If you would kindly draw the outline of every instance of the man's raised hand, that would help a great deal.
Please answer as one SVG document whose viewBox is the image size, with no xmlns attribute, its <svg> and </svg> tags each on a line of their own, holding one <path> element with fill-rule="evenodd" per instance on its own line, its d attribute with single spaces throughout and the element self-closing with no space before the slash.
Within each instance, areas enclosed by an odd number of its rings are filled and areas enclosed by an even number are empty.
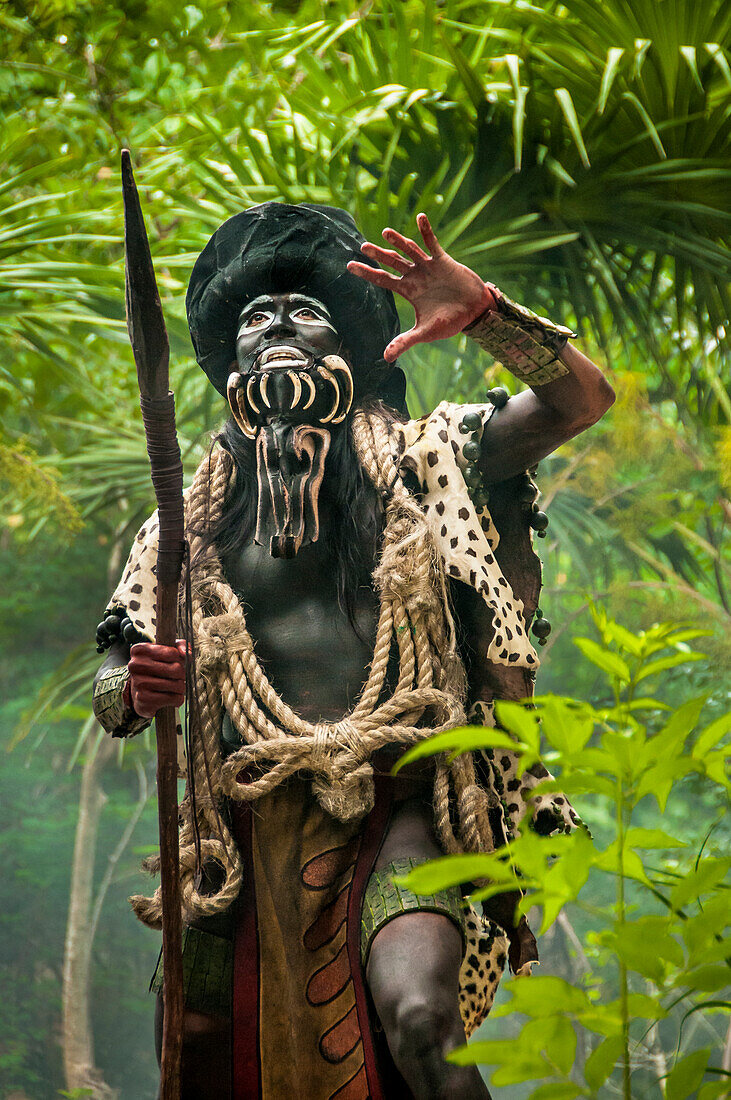
<svg viewBox="0 0 731 1100">
<path fill-rule="evenodd" d="M 414 241 L 389 228 L 383 231 L 383 237 L 392 248 L 387 249 L 371 243 L 363 243 L 362 250 L 365 255 L 390 268 L 398 274 L 376 269 L 357 261 L 348 262 L 349 271 L 377 285 L 400 294 L 414 306 L 416 316 L 414 326 L 391 341 L 384 351 L 384 359 L 390 362 L 415 344 L 447 338 L 458 333 L 488 309 L 495 307 L 495 300 L 489 286 L 472 270 L 456 261 L 442 249 L 426 215 L 420 212 L 417 216 L 417 223 L 427 252 Z"/>
<path fill-rule="evenodd" d="M 178 639 L 175 646 L 166 646 L 149 643 L 138 643 L 131 647 L 128 665 L 130 675 L 127 686 L 129 693 L 128 702 L 140 717 L 152 719 L 161 708 L 168 706 L 178 707 L 183 705 L 185 697 L 185 680 L 186 642 Z"/>
</svg>

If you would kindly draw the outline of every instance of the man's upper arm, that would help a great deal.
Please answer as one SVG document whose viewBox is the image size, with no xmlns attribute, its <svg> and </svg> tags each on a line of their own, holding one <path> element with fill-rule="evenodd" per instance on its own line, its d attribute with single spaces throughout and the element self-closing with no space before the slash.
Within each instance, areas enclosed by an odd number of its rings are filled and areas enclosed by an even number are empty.
<svg viewBox="0 0 731 1100">
<path fill-rule="evenodd" d="M 575 435 L 580 429 L 550 406 L 541 401 L 532 390 L 527 390 L 511 398 L 503 408 L 496 410 L 484 428 L 481 444 L 482 448 L 481 467 L 486 484 L 498 482 L 514 476 L 530 468 Z"/>
</svg>

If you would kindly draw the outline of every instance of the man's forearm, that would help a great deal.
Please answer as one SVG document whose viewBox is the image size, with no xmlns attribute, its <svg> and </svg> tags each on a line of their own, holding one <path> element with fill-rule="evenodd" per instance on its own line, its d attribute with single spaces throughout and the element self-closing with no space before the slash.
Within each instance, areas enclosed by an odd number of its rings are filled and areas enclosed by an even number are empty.
<svg viewBox="0 0 731 1100">
<path fill-rule="evenodd" d="M 136 735 L 150 724 L 150 720 L 139 716 L 132 707 L 129 692 L 129 671 L 127 666 L 130 655 L 129 645 L 120 640 L 114 643 L 94 679 L 93 687 L 92 706 L 97 720 L 106 731 L 117 737 L 128 737 Z"/>
<path fill-rule="evenodd" d="M 464 330 L 483 348 L 530 388 L 510 399 L 505 406 L 498 409 L 486 427 L 482 437 L 481 471 L 487 484 L 510 477 L 532 466 L 558 447 L 596 422 L 613 403 L 615 393 L 603 374 L 591 361 L 568 342 L 571 331 L 536 315 L 506 298 L 495 288 L 497 309 L 488 311 Z"/>
<path fill-rule="evenodd" d="M 597 422 L 611 406 L 615 399 L 614 390 L 600 369 L 571 343 L 567 343 L 565 347 L 559 354 L 559 360 L 569 371 L 552 381 L 538 387 L 531 387 L 541 403 L 550 408 L 573 426 L 575 434 Z"/>
</svg>

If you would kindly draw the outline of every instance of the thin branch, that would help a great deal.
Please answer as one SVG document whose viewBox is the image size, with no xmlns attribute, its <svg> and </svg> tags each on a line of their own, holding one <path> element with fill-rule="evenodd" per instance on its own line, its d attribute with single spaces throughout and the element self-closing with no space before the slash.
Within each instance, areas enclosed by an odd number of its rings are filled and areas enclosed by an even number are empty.
<svg viewBox="0 0 731 1100">
<path fill-rule="evenodd" d="M 548 509 L 559 491 L 564 488 L 571 478 L 577 468 L 592 449 L 593 444 L 577 452 L 570 458 L 567 464 L 553 480 L 551 485 L 546 494 L 541 496 L 541 503 L 544 510 Z"/>
<path fill-rule="evenodd" d="M 557 923 L 561 928 L 564 934 L 576 953 L 578 966 L 585 973 L 591 973 L 591 966 L 578 936 L 564 910 L 562 910 L 557 917 Z"/>
<path fill-rule="evenodd" d="M 93 942 L 102 908 L 107 893 L 112 881 L 117 865 L 127 846 L 148 800 L 149 792 L 148 780 L 144 768 L 140 762 L 136 761 L 135 766 L 138 778 L 138 797 L 137 802 L 117 845 L 109 857 L 104 875 L 101 881 L 93 906 L 89 924 L 89 938 Z"/>
<path fill-rule="evenodd" d="M 730 1019 L 726 1035 L 722 1057 L 722 1069 L 727 1072 L 731 1072 L 731 1021 Z"/>
<path fill-rule="evenodd" d="M 633 540 L 627 540 L 627 546 L 653 569 L 673 582 L 667 586 L 674 588 L 698 602 L 715 616 L 721 612 L 728 615 L 726 611 L 707 597 L 698 592 L 685 582 L 679 576 L 671 566 L 667 565 L 651 554 Z"/>
</svg>

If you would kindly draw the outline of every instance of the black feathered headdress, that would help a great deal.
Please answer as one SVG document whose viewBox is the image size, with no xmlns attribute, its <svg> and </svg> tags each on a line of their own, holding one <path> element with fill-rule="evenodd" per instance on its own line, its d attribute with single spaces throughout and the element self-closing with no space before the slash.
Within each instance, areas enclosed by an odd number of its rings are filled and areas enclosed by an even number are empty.
<svg viewBox="0 0 731 1100">
<path fill-rule="evenodd" d="M 348 272 L 346 265 L 352 259 L 379 267 L 359 250 L 364 239 L 350 214 L 337 208 L 310 204 L 290 205 L 268 201 L 231 217 L 214 234 L 194 265 L 186 300 L 188 321 L 197 361 L 218 391 L 225 396 L 227 379 L 235 361 L 238 316 L 246 303 L 264 294 L 299 292 L 317 299 L 327 307 L 347 350 L 357 394 L 379 396 L 398 409 L 404 408 L 405 380 L 401 369 L 383 361 L 383 350 L 400 330 L 393 294 Z"/>
</svg>

